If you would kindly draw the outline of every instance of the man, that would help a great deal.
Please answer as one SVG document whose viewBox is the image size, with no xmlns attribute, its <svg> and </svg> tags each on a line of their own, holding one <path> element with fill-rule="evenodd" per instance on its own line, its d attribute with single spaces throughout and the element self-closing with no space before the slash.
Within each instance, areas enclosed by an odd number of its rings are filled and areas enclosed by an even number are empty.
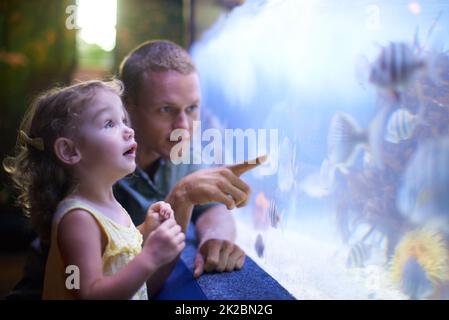
<svg viewBox="0 0 449 320">
<path fill-rule="evenodd" d="M 143 221 L 149 204 L 163 199 L 172 205 L 177 220 L 185 233 L 191 219 L 195 224 L 199 244 L 194 263 L 194 276 L 198 277 L 204 272 L 216 272 L 230 271 L 241 268 L 244 262 L 245 255 L 242 249 L 234 243 L 236 235 L 235 223 L 228 209 L 244 206 L 248 200 L 250 189 L 248 185 L 239 178 L 239 174 L 255 166 L 247 164 L 237 166 L 202 169 L 197 165 L 175 165 L 169 160 L 172 147 L 179 141 L 170 141 L 170 134 L 177 129 L 182 129 L 185 133 L 182 140 L 189 140 L 193 134 L 193 121 L 200 121 L 200 87 L 198 75 L 191 59 L 186 51 L 172 42 L 158 40 L 146 42 L 134 49 L 122 62 L 120 70 L 120 77 L 125 87 L 124 103 L 128 111 L 138 144 L 138 150 L 136 160 L 138 167 L 135 174 L 123 179 L 116 185 L 115 194 L 117 198 L 130 214 L 137 225 Z M 174 262 L 149 280 L 150 293 L 156 293 L 174 267 Z"/>
</svg>

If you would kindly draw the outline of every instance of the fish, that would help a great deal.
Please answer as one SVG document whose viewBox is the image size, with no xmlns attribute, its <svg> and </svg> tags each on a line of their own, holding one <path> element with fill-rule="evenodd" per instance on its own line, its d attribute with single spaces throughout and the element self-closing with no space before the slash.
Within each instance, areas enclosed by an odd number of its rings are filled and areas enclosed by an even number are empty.
<svg viewBox="0 0 449 320">
<path fill-rule="evenodd" d="M 256 197 L 255 213 L 254 220 L 254 225 L 257 229 L 261 230 L 265 230 L 269 227 L 278 228 L 282 220 L 281 213 L 276 203 L 276 200 L 272 199 L 268 199 L 262 191 Z"/>
<path fill-rule="evenodd" d="M 449 222 L 449 197 L 447 196 L 449 188 L 449 136 L 436 139 L 430 140 L 420 145 L 407 164 L 402 179 L 397 198 L 397 206 L 402 215 L 414 223 L 421 225 L 425 223 L 438 222 L 441 228 L 448 228 Z"/>
<path fill-rule="evenodd" d="M 405 264 L 402 275 L 401 284 L 402 289 L 404 293 L 408 295 L 412 300 L 420 299 L 424 299 L 428 297 L 432 294 L 434 290 L 433 285 L 426 272 L 423 268 L 419 263 L 415 257 L 410 257 Z"/>
<path fill-rule="evenodd" d="M 381 48 L 381 51 L 378 57 L 371 66 L 369 76 L 369 82 L 379 88 L 386 89 L 391 92 L 396 99 L 400 99 L 399 91 L 410 83 L 419 71 L 423 70 L 427 67 L 427 63 L 425 59 L 418 56 L 407 43 L 401 42 L 392 42 L 387 46 Z"/>
<path fill-rule="evenodd" d="M 253 221 L 254 227 L 258 230 L 264 230 L 268 228 L 268 224 L 266 216 L 267 214 L 270 203 L 268 198 L 265 196 L 264 192 L 259 192 L 256 197 L 255 201 L 254 212 Z"/>
<path fill-rule="evenodd" d="M 267 210 L 267 216 L 269 220 L 270 226 L 276 229 L 280 225 L 281 219 L 281 214 L 276 203 L 276 201 L 272 199 L 273 200 L 270 200 L 268 209 Z"/>
<path fill-rule="evenodd" d="M 265 246 L 264 243 L 263 239 L 261 234 L 259 233 L 256 238 L 255 245 L 254 247 L 257 254 L 259 258 L 263 257 L 264 253 Z"/>
<path fill-rule="evenodd" d="M 348 255 L 346 262 L 346 266 L 349 268 L 362 268 L 364 267 L 367 260 L 369 259 L 370 255 L 370 247 L 362 242 L 358 242 L 351 246 L 349 250 Z"/>
<path fill-rule="evenodd" d="M 415 129 L 419 121 L 419 115 L 414 115 L 408 110 L 404 108 L 400 108 L 392 113 L 388 120 L 386 128 L 385 140 L 391 143 L 397 144 L 403 141 L 410 139 L 413 135 Z"/>
<path fill-rule="evenodd" d="M 366 132 L 361 129 L 355 120 L 348 113 L 338 112 L 332 118 L 328 134 L 327 140 L 328 158 L 330 163 L 334 165 L 343 165 L 348 166 L 352 164 L 357 154 L 357 150 L 365 144 L 366 144 L 367 140 Z"/>
<path fill-rule="evenodd" d="M 348 169 L 354 162 L 360 150 L 365 149 L 370 152 L 374 166 L 382 168 L 383 163 L 382 158 L 382 154 L 385 126 L 390 112 L 390 108 L 383 108 L 378 111 L 367 129 L 362 129 L 353 117 L 346 113 L 338 112 L 332 118 L 328 134 L 327 143 L 327 157 L 332 168 L 337 168 L 344 174 L 348 174 Z"/>
<path fill-rule="evenodd" d="M 437 55 L 429 50 L 429 40 L 436 26 L 442 15 L 442 10 L 433 21 L 427 32 L 423 45 L 420 44 L 419 37 L 419 27 L 416 28 L 412 44 L 405 42 L 391 42 L 385 46 L 375 43 L 381 49 L 375 60 L 370 62 L 367 57 L 363 55 L 359 55 L 355 65 L 356 77 L 360 85 L 365 88 L 366 81 L 376 87 L 387 91 L 394 97 L 393 101 L 398 102 L 401 97 L 400 92 L 406 88 L 416 77 L 421 71 L 426 71 L 434 83 L 436 84 L 441 80 L 437 74 L 436 66 L 437 60 Z"/>
</svg>

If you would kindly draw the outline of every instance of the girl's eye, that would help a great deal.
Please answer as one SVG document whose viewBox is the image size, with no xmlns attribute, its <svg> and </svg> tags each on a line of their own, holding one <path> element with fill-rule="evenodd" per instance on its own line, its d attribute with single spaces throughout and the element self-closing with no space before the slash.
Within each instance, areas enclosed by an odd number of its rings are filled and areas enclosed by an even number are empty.
<svg viewBox="0 0 449 320">
<path fill-rule="evenodd" d="M 126 125 L 128 125 L 128 119 L 127 118 L 123 118 L 122 122 Z"/>
<path fill-rule="evenodd" d="M 105 127 L 106 128 L 110 128 L 114 127 L 114 122 L 112 120 L 108 120 L 107 122 L 106 120 Z"/>
</svg>

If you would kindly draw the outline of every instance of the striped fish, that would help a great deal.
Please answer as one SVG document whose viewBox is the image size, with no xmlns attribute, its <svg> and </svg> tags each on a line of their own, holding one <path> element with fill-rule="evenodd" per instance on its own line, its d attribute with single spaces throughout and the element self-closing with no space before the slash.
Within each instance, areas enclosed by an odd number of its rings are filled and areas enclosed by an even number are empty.
<svg viewBox="0 0 449 320">
<path fill-rule="evenodd" d="M 370 253 L 370 247 L 361 242 L 358 242 L 351 247 L 349 251 L 347 259 L 346 264 L 348 268 L 361 268 L 365 266 L 365 262 L 369 259 Z"/>
<path fill-rule="evenodd" d="M 418 115 L 414 115 L 406 109 L 402 108 L 395 111 L 390 117 L 387 124 L 385 136 L 385 140 L 389 142 L 397 144 L 402 141 L 407 140 L 411 138 L 414 132 L 416 126 L 418 122 Z"/>
<path fill-rule="evenodd" d="M 340 112 L 337 112 L 332 119 L 329 130 L 327 142 L 328 146 L 328 157 L 330 164 L 334 165 L 345 164 L 350 165 L 354 160 L 357 154 L 357 149 L 367 141 L 366 133 L 360 129 L 355 120 L 348 114 Z"/>
<path fill-rule="evenodd" d="M 281 218 L 281 214 L 279 210 L 275 200 L 271 199 L 273 200 L 270 200 L 268 209 L 267 210 L 267 214 L 271 227 L 276 228 L 280 225 Z"/>
<path fill-rule="evenodd" d="M 255 244 L 255 250 L 259 258 L 263 257 L 264 251 L 265 248 L 263 239 L 261 234 L 259 233 L 257 236 Z"/>
<path fill-rule="evenodd" d="M 375 116 L 367 129 L 361 129 L 354 118 L 347 113 L 337 112 L 332 118 L 327 138 L 327 142 L 329 166 L 332 168 L 337 168 L 345 175 L 348 168 L 352 165 L 356 158 L 360 149 L 364 148 L 369 151 L 373 161 L 373 166 L 382 167 L 382 152 L 386 125 L 389 113 L 389 108 L 382 108 Z"/>
<path fill-rule="evenodd" d="M 397 42 L 391 42 L 387 47 L 383 47 L 379 56 L 371 66 L 369 81 L 376 86 L 386 89 L 389 89 L 397 93 L 399 87 L 407 85 L 415 74 L 418 71 L 426 67 L 426 62 L 422 59 L 418 58 L 412 50 L 410 46 L 405 43 Z"/>
</svg>

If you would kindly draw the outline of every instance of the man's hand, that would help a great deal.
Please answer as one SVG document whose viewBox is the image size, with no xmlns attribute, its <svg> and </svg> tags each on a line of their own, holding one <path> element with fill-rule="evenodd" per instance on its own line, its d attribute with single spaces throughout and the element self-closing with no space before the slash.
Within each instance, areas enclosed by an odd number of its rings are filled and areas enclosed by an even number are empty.
<svg viewBox="0 0 449 320">
<path fill-rule="evenodd" d="M 267 155 L 262 155 L 264 156 L 260 156 L 255 159 L 248 161 L 244 161 L 243 163 L 232 165 L 227 166 L 233 173 L 239 177 L 240 176 L 246 172 L 258 166 L 263 163 L 268 159 Z"/>
<path fill-rule="evenodd" d="M 250 187 L 239 177 L 244 173 L 258 166 L 266 160 L 266 156 L 262 156 L 252 161 L 245 161 L 244 163 L 216 168 L 200 170 L 183 178 L 180 185 L 184 187 L 187 200 L 194 205 L 204 204 L 212 202 L 221 202 L 230 210 L 236 207 L 241 207 L 246 205 L 248 201 L 250 192 Z"/>
<path fill-rule="evenodd" d="M 194 265 L 194 277 L 197 278 L 204 272 L 211 272 L 216 271 L 218 272 L 238 270 L 243 266 L 245 258 L 245 253 L 239 246 L 227 240 L 214 239 L 210 239 L 203 242 L 200 246 L 195 258 Z"/>
<path fill-rule="evenodd" d="M 243 250 L 232 241 L 220 239 L 222 236 L 231 239 L 235 238 L 235 226 L 231 216 L 226 212 L 219 208 L 211 208 L 200 217 L 197 223 L 197 232 L 201 242 L 194 263 L 194 277 L 198 278 L 203 272 L 210 272 L 215 271 L 219 272 L 228 271 L 239 269 L 243 266 L 245 258 L 245 254 Z M 226 205 L 228 209 L 245 206 L 248 201 L 250 189 L 248 185 L 242 181 L 239 177 L 246 172 L 266 161 L 266 156 L 262 156 L 254 160 L 234 165 L 213 169 L 207 173 L 212 173 L 217 181 L 212 181 L 212 185 L 206 186 L 211 183 L 210 178 L 204 180 L 203 188 L 191 189 L 190 198 L 195 204 L 199 204 L 216 201 L 221 202 Z M 214 232 L 218 232 L 222 235 L 218 238 L 210 237 Z M 209 201 L 204 201 L 202 195 L 206 195 L 210 197 Z M 201 174 L 203 172 L 199 171 L 197 173 Z"/>
</svg>

